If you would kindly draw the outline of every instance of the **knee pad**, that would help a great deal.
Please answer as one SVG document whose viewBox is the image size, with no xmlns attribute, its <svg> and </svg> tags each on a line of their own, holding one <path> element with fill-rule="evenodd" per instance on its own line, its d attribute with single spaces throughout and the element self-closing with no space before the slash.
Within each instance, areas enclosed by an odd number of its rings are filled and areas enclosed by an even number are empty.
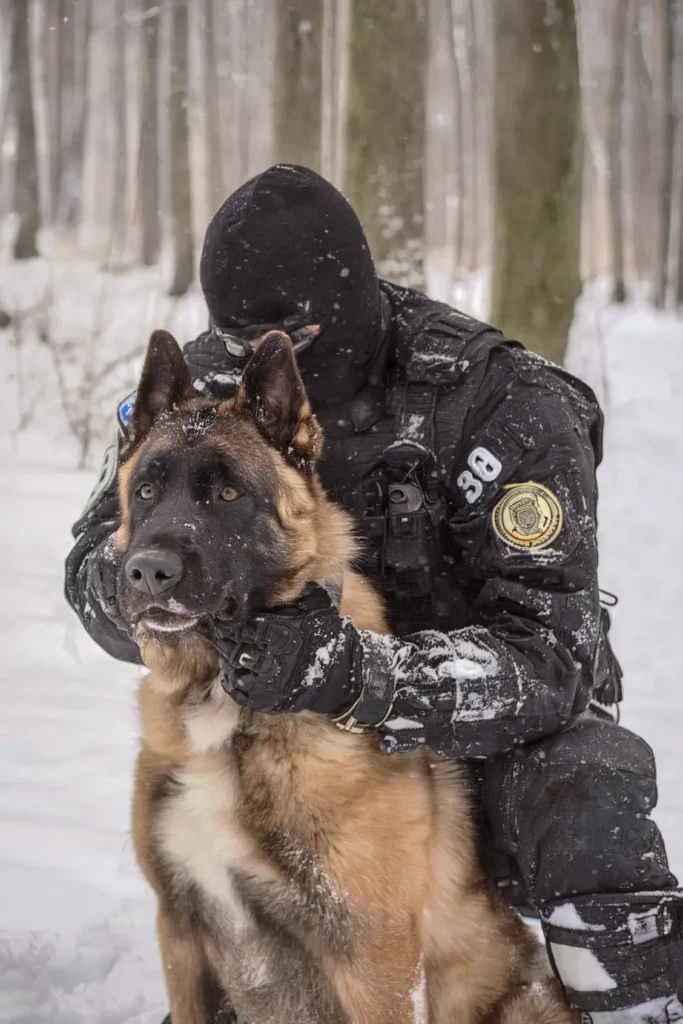
<svg viewBox="0 0 683 1024">
<path fill-rule="evenodd" d="M 616 1021 L 669 1023 L 683 1020 L 683 911 L 683 890 L 672 889 L 652 892 L 594 894 L 562 899 L 541 906 L 541 917 L 551 963 L 571 1006 L 584 1014 L 585 1021 L 600 1024 Z"/>
</svg>

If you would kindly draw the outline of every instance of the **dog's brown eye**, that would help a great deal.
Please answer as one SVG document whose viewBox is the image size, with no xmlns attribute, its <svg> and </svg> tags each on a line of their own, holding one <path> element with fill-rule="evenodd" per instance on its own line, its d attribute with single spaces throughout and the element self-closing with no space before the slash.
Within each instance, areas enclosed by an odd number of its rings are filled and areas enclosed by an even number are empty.
<svg viewBox="0 0 683 1024">
<path fill-rule="evenodd" d="M 235 488 L 227 486 L 223 488 L 220 492 L 219 496 L 221 500 L 229 502 L 233 501 L 239 496 L 239 492 Z"/>
<path fill-rule="evenodd" d="M 137 496 L 143 500 L 150 500 L 154 494 L 154 490 L 152 485 L 148 483 L 144 483 L 138 488 L 137 492 Z"/>
</svg>

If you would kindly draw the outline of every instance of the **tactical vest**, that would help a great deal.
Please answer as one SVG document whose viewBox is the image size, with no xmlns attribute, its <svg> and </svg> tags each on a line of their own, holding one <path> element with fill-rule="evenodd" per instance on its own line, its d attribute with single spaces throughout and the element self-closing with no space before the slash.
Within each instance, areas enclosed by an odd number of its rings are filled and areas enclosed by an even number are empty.
<svg viewBox="0 0 683 1024">
<path fill-rule="evenodd" d="M 319 473 L 330 497 L 352 514 L 363 546 L 359 568 L 378 584 L 386 600 L 391 630 L 400 635 L 427 629 L 446 631 L 472 624 L 468 612 L 482 583 L 462 561 L 450 539 L 453 471 L 469 438 L 473 417 L 487 414 L 480 406 L 482 381 L 487 395 L 499 395 L 509 375 L 509 360 L 492 358 L 497 350 L 521 347 L 490 327 L 418 293 L 382 282 L 382 289 L 391 304 L 390 360 L 384 386 L 368 386 L 339 414 L 339 408 L 317 410 L 327 441 Z M 603 609 L 595 677 L 595 697 L 607 707 L 621 700 L 621 670 L 608 642 L 609 614 Z M 597 458 L 601 458 L 599 429 L 592 438 Z M 555 374 L 560 378 L 568 376 L 558 367 Z M 573 388 L 585 386 L 571 378 Z M 595 401 L 586 387 L 586 400 Z"/>
<path fill-rule="evenodd" d="M 468 409 L 466 392 L 474 389 L 486 365 L 486 354 L 501 337 L 494 329 L 419 294 L 382 282 L 382 289 L 392 306 L 389 362 L 384 386 L 367 386 L 338 418 L 335 408 L 317 411 L 327 440 L 320 469 L 322 480 L 331 497 L 353 515 L 362 543 L 361 569 L 379 585 L 386 599 L 392 631 L 403 634 L 424 629 L 450 630 L 467 624 L 469 576 L 453 557 L 449 540 L 449 488 L 454 460 Z M 468 388 L 460 383 L 467 368 Z M 481 372 L 472 364 L 481 362 Z"/>
</svg>

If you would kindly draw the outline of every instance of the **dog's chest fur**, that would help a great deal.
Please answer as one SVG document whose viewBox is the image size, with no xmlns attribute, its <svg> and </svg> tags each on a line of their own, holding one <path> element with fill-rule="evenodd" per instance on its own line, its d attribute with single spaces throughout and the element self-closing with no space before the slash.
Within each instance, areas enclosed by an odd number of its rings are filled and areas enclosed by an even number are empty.
<svg viewBox="0 0 683 1024">
<path fill-rule="evenodd" d="M 173 786 L 157 817 L 154 828 L 161 856 L 174 875 L 176 884 L 190 883 L 200 891 L 204 902 L 218 910 L 224 922 L 238 928 L 246 924 L 244 908 L 236 892 L 233 879 L 235 871 L 257 872 L 261 875 L 270 873 L 258 854 L 255 842 L 241 825 L 238 818 L 239 780 L 231 743 L 239 718 L 239 709 L 216 680 L 211 685 L 208 697 L 200 703 L 188 705 L 182 714 L 189 756 L 187 763 L 173 772 Z"/>
</svg>

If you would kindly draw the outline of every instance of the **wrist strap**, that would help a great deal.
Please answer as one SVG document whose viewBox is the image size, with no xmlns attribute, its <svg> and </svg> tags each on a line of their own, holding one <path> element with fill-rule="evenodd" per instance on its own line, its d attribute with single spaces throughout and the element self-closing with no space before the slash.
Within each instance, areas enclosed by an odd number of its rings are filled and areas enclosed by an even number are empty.
<svg viewBox="0 0 683 1024">
<path fill-rule="evenodd" d="M 363 701 L 365 694 L 363 692 L 350 707 L 332 720 L 337 727 L 343 731 L 355 734 L 363 733 L 371 729 L 377 729 L 383 725 L 389 718 L 393 710 L 394 700 L 392 699 L 386 711 L 381 720 L 374 722 L 361 721 L 356 717 L 355 713 Z"/>
<path fill-rule="evenodd" d="M 350 707 L 333 719 L 338 728 L 351 733 L 360 733 L 372 729 L 378 729 L 388 720 L 393 710 L 395 694 L 393 659 L 372 657 L 372 652 L 365 650 L 361 641 L 357 646 L 357 670 L 362 682 L 360 694 Z"/>
</svg>

